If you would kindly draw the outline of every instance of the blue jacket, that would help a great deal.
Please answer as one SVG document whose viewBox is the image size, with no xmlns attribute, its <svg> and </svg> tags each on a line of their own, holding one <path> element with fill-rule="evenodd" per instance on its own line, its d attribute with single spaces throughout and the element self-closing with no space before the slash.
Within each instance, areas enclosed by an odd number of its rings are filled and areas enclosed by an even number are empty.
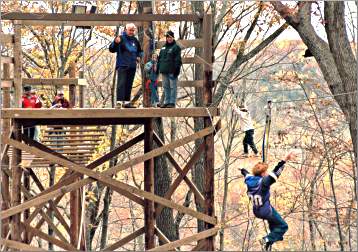
<svg viewBox="0 0 358 252">
<path fill-rule="evenodd" d="M 254 176 L 244 169 L 241 169 L 241 173 L 245 176 L 245 182 L 247 186 L 247 193 L 249 197 L 253 204 L 253 211 L 255 216 L 259 218 L 264 219 L 268 218 L 272 214 L 272 210 L 270 202 L 270 186 L 275 183 L 277 179 L 280 175 L 284 167 L 285 161 L 280 161 L 276 166 L 272 172 L 267 176 L 261 177 L 263 176 Z"/>
<path fill-rule="evenodd" d="M 120 37 L 121 39 L 120 43 L 116 43 L 113 41 L 110 45 L 108 50 L 112 53 L 117 53 L 116 64 L 116 69 L 120 68 L 121 67 L 127 68 L 127 67 L 136 69 L 136 61 L 137 57 L 142 57 L 143 53 L 143 52 L 140 45 L 138 39 L 133 36 L 128 36 L 124 31 Z"/>
</svg>

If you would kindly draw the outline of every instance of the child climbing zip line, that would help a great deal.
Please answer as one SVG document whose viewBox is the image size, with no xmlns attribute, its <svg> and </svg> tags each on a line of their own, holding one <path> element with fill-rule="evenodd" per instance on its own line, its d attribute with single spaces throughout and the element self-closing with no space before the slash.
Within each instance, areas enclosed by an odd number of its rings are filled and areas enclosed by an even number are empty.
<svg viewBox="0 0 358 252">
<path fill-rule="evenodd" d="M 275 183 L 278 178 L 281 174 L 287 161 L 293 160 L 296 156 L 292 151 L 286 155 L 286 157 L 278 163 L 271 173 L 267 174 L 268 164 L 261 162 L 257 163 L 252 169 L 253 176 L 245 169 L 241 169 L 241 173 L 245 178 L 245 183 L 248 189 L 247 193 L 253 205 L 253 212 L 256 217 L 268 221 L 269 225 L 270 233 L 261 240 L 261 243 L 265 251 L 270 251 L 273 243 L 279 241 L 283 240 L 283 236 L 289 228 L 287 224 L 280 215 L 272 206 L 270 202 L 270 188 L 273 183 Z"/>
</svg>

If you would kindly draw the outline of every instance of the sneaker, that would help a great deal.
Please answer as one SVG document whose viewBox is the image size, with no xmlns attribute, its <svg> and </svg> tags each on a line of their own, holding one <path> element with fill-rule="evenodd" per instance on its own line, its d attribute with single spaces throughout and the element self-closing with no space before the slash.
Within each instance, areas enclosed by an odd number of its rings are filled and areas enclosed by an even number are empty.
<svg viewBox="0 0 358 252">
<path fill-rule="evenodd" d="M 156 102 L 152 104 L 152 107 L 156 108 L 160 107 L 160 104 Z"/>
<path fill-rule="evenodd" d="M 166 105 L 166 108 L 175 108 L 175 104 L 171 103 L 170 103 Z"/>
<path fill-rule="evenodd" d="M 168 104 L 162 104 L 161 103 L 160 108 L 167 108 Z"/>
<path fill-rule="evenodd" d="M 243 153 L 239 156 L 242 158 L 248 158 L 249 156 L 249 154 L 247 153 Z"/>
<path fill-rule="evenodd" d="M 260 154 L 259 153 L 255 153 L 254 156 L 255 157 L 260 157 Z"/>
<path fill-rule="evenodd" d="M 136 108 L 136 106 L 135 106 L 130 103 L 126 103 L 126 105 L 125 103 L 123 107 L 126 108 Z"/>
<path fill-rule="evenodd" d="M 266 238 L 262 238 L 260 241 L 260 243 L 262 247 L 263 251 L 271 251 L 272 247 L 272 245 L 273 243 Z"/>
<path fill-rule="evenodd" d="M 115 108 L 122 108 L 122 102 L 118 101 L 117 100 Z"/>
</svg>

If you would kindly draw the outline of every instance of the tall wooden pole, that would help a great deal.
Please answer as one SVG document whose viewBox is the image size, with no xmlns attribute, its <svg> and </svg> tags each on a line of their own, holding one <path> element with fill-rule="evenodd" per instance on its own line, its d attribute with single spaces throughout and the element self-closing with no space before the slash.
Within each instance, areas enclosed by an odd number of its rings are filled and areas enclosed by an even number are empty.
<svg viewBox="0 0 358 252">
<path fill-rule="evenodd" d="M 71 244 L 76 248 L 79 240 L 79 234 L 80 216 L 79 211 L 80 213 L 80 192 L 79 190 L 75 190 L 71 192 L 70 193 L 70 236 Z M 74 85 L 70 85 L 69 88 L 69 102 L 73 108 L 76 104 L 76 86 Z M 76 65 L 73 61 L 70 66 L 69 73 L 69 77 L 71 78 L 75 78 L 76 76 Z"/>
<path fill-rule="evenodd" d="M 18 24 L 16 20 L 14 23 L 14 47 L 13 51 L 14 57 L 14 78 L 15 98 L 15 107 L 19 107 L 18 108 L 22 106 L 22 98 L 21 100 L 22 94 L 22 57 L 21 36 L 21 24 Z"/>
<path fill-rule="evenodd" d="M 203 28 L 204 50 L 203 54 L 205 62 L 204 69 L 204 91 L 203 96 L 204 106 L 209 107 L 212 102 L 212 64 L 213 60 L 212 49 L 212 14 L 205 14 L 203 18 Z M 214 201 L 214 133 L 208 135 L 204 138 L 205 146 L 205 160 L 204 169 L 205 173 L 204 178 L 205 179 L 204 186 L 205 206 L 204 211 L 207 215 L 211 216 L 215 216 Z M 211 236 L 205 239 L 206 246 L 205 250 L 210 251 L 215 251 L 215 236 Z M 212 122 L 210 117 L 204 117 L 204 127 L 206 128 L 212 126 Z M 205 229 L 209 229 L 214 227 L 214 224 L 205 223 Z"/>
<path fill-rule="evenodd" d="M 21 202 L 21 185 L 22 169 L 20 168 L 21 158 L 21 150 L 14 147 L 12 157 L 12 180 L 11 203 L 11 207 L 18 206 Z M 21 233 L 22 233 L 20 225 L 21 218 L 21 214 L 19 213 L 12 216 L 11 221 L 11 239 L 15 241 L 21 241 Z M 14 124 L 14 136 L 15 140 L 21 142 L 21 124 L 15 121 Z"/>
<path fill-rule="evenodd" d="M 154 202 L 149 200 L 145 200 L 144 214 L 145 228 L 145 250 L 151 249 L 155 247 L 155 211 Z M 150 159 L 144 162 L 144 187 L 145 191 L 149 192 L 154 193 L 154 159 Z M 150 152 L 153 148 L 153 119 L 147 119 L 144 126 L 144 131 L 145 135 L 144 140 L 144 153 Z M 146 35 L 143 39 L 144 49 L 144 59 L 150 59 L 150 41 Z M 146 89 L 144 84 L 143 91 L 143 103 L 144 107 L 148 107 L 151 105 L 150 96 L 149 90 Z M 143 7 L 143 13 L 147 14 L 152 13 L 152 9 L 149 7 Z M 145 22 L 143 28 L 144 34 L 151 24 L 150 22 Z"/>
<path fill-rule="evenodd" d="M 80 108 L 84 108 L 85 106 L 85 100 L 86 90 L 86 86 L 84 85 L 79 85 L 79 106 Z M 80 71 L 79 74 L 79 78 L 83 79 L 85 78 L 84 75 L 84 71 Z"/>
<path fill-rule="evenodd" d="M 76 85 L 71 84 L 70 86 L 69 84 L 69 101 L 72 107 L 75 107 L 76 105 L 77 100 L 76 93 Z M 76 78 L 76 65 L 73 61 L 71 64 L 70 62 L 69 73 L 69 77 L 72 78 Z"/>
<path fill-rule="evenodd" d="M 9 169 L 10 162 L 8 154 L 6 153 L 1 161 L 1 210 L 4 210 L 10 207 L 10 190 L 9 177 L 4 171 L 5 169 Z M 10 88 L 6 87 L 2 87 L 2 108 L 10 108 Z M 4 137 L 8 137 L 10 132 L 10 119 L 3 119 L 2 128 L 2 133 L 1 133 Z M 5 238 L 9 230 L 9 219 L 4 219 L 1 224 L 1 238 Z M 8 63 L 4 63 L 2 70 L 4 79 L 10 79 L 10 66 Z M 1 145 L 1 154 L 3 151 L 4 145 Z"/>
</svg>

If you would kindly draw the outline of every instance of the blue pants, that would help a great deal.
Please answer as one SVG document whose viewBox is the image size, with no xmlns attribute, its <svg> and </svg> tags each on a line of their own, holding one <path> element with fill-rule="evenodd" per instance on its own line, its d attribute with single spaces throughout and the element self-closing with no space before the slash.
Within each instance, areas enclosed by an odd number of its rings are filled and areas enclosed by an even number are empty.
<svg viewBox="0 0 358 252">
<path fill-rule="evenodd" d="M 159 101 L 158 93 L 157 90 L 157 86 L 155 85 L 155 81 L 151 81 L 150 85 L 151 95 L 151 104 L 158 103 Z"/>
<path fill-rule="evenodd" d="M 287 224 L 276 210 L 272 207 L 272 213 L 269 217 L 265 218 L 268 221 L 269 225 L 270 233 L 264 238 L 266 238 L 273 243 L 277 241 L 282 241 L 283 239 L 283 235 L 287 232 L 288 228 L 288 226 Z"/>
<path fill-rule="evenodd" d="M 162 74 L 163 83 L 164 93 L 164 104 L 176 104 L 177 92 L 177 78 L 172 74 Z"/>
</svg>

